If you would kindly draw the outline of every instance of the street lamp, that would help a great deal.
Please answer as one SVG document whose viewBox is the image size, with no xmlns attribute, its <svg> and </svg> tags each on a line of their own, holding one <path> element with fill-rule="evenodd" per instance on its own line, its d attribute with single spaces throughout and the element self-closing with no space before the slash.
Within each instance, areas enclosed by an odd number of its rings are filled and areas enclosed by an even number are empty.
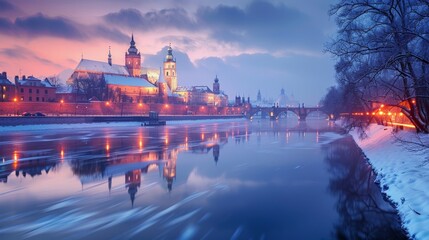
<svg viewBox="0 0 429 240">
<path fill-rule="evenodd" d="M 17 108 L 17 98 L 16 97 L 13 99 L 14 103 L 14 114 L 17 115 L 18 115 Z"/>
<path fill-rule="evenodd" d="M 62 113 L 62 105 L 64 102 L 64 101 L 62 98 L 60 101 L 60 108 L 59 115 L 63 114 Z"/>
</svg>

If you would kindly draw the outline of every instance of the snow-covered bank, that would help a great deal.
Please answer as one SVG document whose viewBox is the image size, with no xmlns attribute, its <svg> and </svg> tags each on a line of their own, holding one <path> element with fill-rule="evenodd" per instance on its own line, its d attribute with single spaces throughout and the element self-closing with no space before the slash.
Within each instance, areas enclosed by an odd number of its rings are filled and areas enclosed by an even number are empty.
<svg viewBox="0 0 429 240">
<path fill-rule="evenodd" d="M 356 130 L 352 131 L 351 134 L 357 143 L 364 152 L 377 175 L 377 179 L 380 183 L 382 190 L 391 200 L 397 207 L 404 226 L 408 231 L 412 238 L 417 239 L 429 239 L 429 149 L 417 150 L 408 144 L 398 141 L 397 138 L 410 141 L 415 138 L 415 133 L 407 131 L 403 131 L 393 134 L 391 127 L 375 125 L 371 125 L 367 132 L 368 138 L 361 140 Z M 429 143 L 429 136 L 423 136 L 423 140 Z"/>
</svg>

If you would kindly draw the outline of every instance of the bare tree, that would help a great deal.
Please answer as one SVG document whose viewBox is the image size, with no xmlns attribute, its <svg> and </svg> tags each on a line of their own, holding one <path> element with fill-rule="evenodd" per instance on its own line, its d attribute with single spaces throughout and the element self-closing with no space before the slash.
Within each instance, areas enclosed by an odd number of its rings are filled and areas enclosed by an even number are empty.
<svg viewBox="0 0 429 240">
<path fill-rule="evenodd" d="M 329 12 L 331 16 L 335 16 L 339 28 L 337 36 L 327 45 L 327 51 L 332 53 L 338 60 L 336 65 L 337 79 L 340 86 L 349 88 L 352 95 L 346 95 L 353 98 L 354 107 L 358 106 L 368 111 L 372 110 L 371 102 L 380 102 L 397 107 L 405 114 L 416 127 L 417 132 L 429 133 L 429 30 L 429 4 L 427 0 L 340 0 L 338 4 L 332 6 Z"/>
</svg>

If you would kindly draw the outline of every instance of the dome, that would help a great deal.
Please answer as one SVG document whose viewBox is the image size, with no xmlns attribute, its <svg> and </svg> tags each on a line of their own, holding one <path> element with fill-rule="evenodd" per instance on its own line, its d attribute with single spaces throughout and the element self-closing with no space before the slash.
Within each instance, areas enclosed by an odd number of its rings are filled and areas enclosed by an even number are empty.
<svg viewBox="0 0 429 240">
<path fill-rule="evenodd" d="M 171 44 L 170 44 L 167 50 L 167 54 L 165 58 L 165 61 L 174 61 L 173 55 L 172 53 L 173 49 L 171 48 Z"/>
</svg>

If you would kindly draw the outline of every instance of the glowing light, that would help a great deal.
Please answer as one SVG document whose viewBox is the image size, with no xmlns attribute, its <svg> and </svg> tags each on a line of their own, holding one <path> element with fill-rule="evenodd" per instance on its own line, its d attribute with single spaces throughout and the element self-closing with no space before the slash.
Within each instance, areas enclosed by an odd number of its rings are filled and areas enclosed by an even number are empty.
<svg viewBox="0 0 429 240">
<path fill-rule="evenodd" d="M 141 139 L 139 142 L 139 148 L 142 149 L 143 147 L 143 143 Z"/>
<path fill-rule="evenodd" d="M 142 107 L 144 105 L 141 103 L 139 103 L 139 107 Z"/>
<path fill-rule="evenodd" d="M 372 115 L 375 115 L 377 113 L 373 112 Z"/>
<path fill-rule="evenodd" d="M 105 104 L 106 106 L 110 106 L 110 102 L 106 102 Z"/>
<path fill-rule="evenodd" d="M 218 139 L 218 135 L 219 134 L 215 133 L 214 138 L 217 139 Z"/>
<path fill-rule="evenodd" d="M 64 102 L 64 100 L 61 99 L 60 102 L 62 105 Z"/>
<path fill-rule="evenodd" d="M 17 102 L 17 98 L 14 98 L 13 101 L 16 102 Z"/>
<path fill-rule="evenodd" d="M 380 110 L 379 115 L 383 115 L 383 112 L 381 111 Z"/>
<path fill-rule="evenodd" d="M 403 115 L 402 111 L 401 113 L 399 113 L 400 116 L 404 116 Z"/>
<path fill-rule="evenodd" d="M 165 139 L 165 144 L 168 145 L 169 144 L 169 140 L 167 136 Z"/>
<path fill-rule="evenodd" d="M 391 123 L 392 125 L 397 126 L 401 126 L 411 128 L 415 128 L 415 126 L 411 124 L 396 123 Z"/>
<path fill-rule="evenodd" d="M 16 151 L 14 151 L 13 156 L 15 162 L 18 161 L 18 155 Z"/>
<path fill-rule="evenodd" d="M 109 151 L 110 150 L 110 146 L 109 143 L 106 143 L 105 149 L 107 150 L 105 151 Z"/>
<path fill-rule="evenodd" d="M 60 152 L 61 159 L 64 159 L 64 151 L 62 148 Z"/>
<path fill-rule="evenodd" d="M 188 140 L 188 137 L 185 137 L 185 141 L 187 144 Z"/>
<path fill-rule="evenodd" d="M 201 133 L 201 138 L 203 141 L 205 137 L 204 133 Z"/>
<path fill-rule="evenodd" d="M 170 106 L 167 104 L 165 104 L 164 107 L 167 108 Z"/>
<path fill-rule="evenodd" d="M 415 104 L 417 102 L 414 100 L 412 100 L 412 103 Z"/>
<path fill-rule="evenodd" d="M 384 106 L 384 104 L 381 104 L 381 108 L 385 107 Z"/>
<path fill-rule="evenodd" d="M 393 114 L 390 112 L 388 112 L 388 116 L 391 116 Z"/>
</svg>

